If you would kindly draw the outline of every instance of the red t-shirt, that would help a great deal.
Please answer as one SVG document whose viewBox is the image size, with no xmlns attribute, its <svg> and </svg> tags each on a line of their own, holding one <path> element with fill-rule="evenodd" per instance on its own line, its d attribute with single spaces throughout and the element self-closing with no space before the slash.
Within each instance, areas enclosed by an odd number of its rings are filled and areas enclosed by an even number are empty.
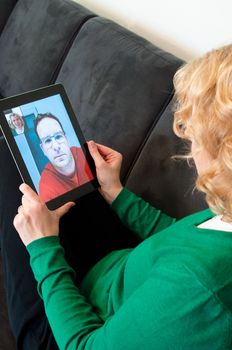
<svg viewBox="0 0 232 350">
<path fill-rule="evenodd" d="M 51 163 L 47 164 L 42 172 L 39 184 L 39 194 L 41 199 L 46 202 L 75 188 L 87 182 L 88 182 L 94 178 L 92 173 L 88 165 L 82 149 L 77 147 L 71 147 L 71 151 L 73 155 L 75 163 L 76 172 L 72 177 L 66 176 L 58 172 Z"/>
</svg>

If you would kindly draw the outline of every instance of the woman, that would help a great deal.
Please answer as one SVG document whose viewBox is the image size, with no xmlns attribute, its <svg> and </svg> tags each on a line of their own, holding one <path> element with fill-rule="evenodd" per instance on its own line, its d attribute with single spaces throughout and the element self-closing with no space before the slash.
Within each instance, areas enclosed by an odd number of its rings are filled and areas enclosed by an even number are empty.
<svg viewBox="0 0 232 350">
<path fill-rule="evenodd" d="M 13 135 L 15 136 L 19 134 L 23 134 L 25 130 L 25 125 L 23 117 L 17 113 L 12 113 L 9 118 L 10 125 L 12 129 Z"/>
<path fill-rule="evenodd" d="M 198 171 L 197 187 L 205 193 L 210 208 L 177 221 L 152 207 L 122 186 L 119 176 L 122 158 L 119 153 L 107 147 L 90 141 L 88 146 L 95 163 L 101 194 L 123 223 L 139 237 L 141 243 L 132 248 L 113 250 L 92 267 L 77 288 L 74 283 L 74 273 L 67 263 L 64 251 L 59 242 L 59 220 L 75 203 L 68 203 L 51 213 L 31 189 L 25 184 L 21 184 L 22 203 L 14 220 L 14 225 L 30 256 L 31 265 L 52 331 L 60 349 L 124 349 L 227 349 L 231 347 L 232 337 L 231 330 L 232 312 L 232 198 L 231 194 L 232 172 L 231 150 L 232 146 L 232 45 L 213 51 L 181 68 L 176 74 L 174 80 L 177 103 L 174 124 L 174 129 L 177 135 L 188 140 L 191 144 L 191 155 Z M 46 342 L 47 349 L 55 347 L 51 336 Z M 36 326 L 32 333 L 37 331 Z"/>
</svg>

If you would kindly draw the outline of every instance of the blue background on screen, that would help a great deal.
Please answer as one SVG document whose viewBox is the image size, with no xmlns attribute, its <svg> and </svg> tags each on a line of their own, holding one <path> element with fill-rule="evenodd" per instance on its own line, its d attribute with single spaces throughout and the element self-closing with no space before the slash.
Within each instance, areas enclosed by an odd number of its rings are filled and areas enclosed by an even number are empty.
<svg viewBox="0 0 232 350">
<path fill-rule="evenodd" d="M 39 140 L 35 132 L 34 127 L 34 120 L 39 113 L 51 113 L 57 117 L 60 121 L 64 129 L 66 136 L 69 141 L 70 147 L 73 146 L 80 147 L 80 144 L 70 121 L 69 117 L 62 100 L 61 96 L 59 94 L 52 96 L 15 107 L 16 109 L 20 108 L 24 120 L 27 127 L 25 133 L 20 135 L 14 136 L 16 143 L 19 149 L 37 191 L 38 193 L 38 187 L 41 173 L 48 161 L 44 155 L 40 147 Z M 14 108 L 11 109 L 14 111 Z"/>
</svg>

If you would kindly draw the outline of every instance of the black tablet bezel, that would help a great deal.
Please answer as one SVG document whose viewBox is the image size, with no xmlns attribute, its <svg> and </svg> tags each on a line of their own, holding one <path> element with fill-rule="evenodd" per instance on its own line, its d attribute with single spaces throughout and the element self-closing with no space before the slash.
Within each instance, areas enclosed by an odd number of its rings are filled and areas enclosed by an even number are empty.
<svg viewBox="0 0 232 350">
<path fill-rule="evenodd" d="M 18 106 L 51 96 L 58 94 L 60 94 L 64 105 L 67 111 L 69 118 L 80 144 L 93 175 L 94 179 L 45 203 L 47 207 L 52 210 L 57 208 L 67 202 L 76 200 L 86 194 L 91 192 L 99 187 L 99 185 L 96 176 L 96 172 L 94 162 L 89 152 L 88 147 L 70 102 L 62 84 L 54 84 L 34 90 L 0 100 L 0 127 L 10 150 L 23 181 L 27 184 L 37 193 L 38 193 L 34 185 L 20 152 L 14 139 L 14 137 L 10 129 L 4 113 L 8 109 L 14 108 Z"/>
</svg>

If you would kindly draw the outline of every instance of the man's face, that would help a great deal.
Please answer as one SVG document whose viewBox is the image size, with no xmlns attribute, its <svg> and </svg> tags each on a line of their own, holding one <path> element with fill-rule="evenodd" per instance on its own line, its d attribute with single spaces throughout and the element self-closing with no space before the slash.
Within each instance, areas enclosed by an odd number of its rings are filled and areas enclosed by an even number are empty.
<svg viewBox="0 0 232 350">
<path fill-rule="evenodd" d="M 64 169 L 68 166 L 72 159 L 72 154 L 66 137 L 59 123 L 54 119 L 48 117 L 41 120 L 37 126 L 37 132 L 41 141 L 41 147 L 45 155 L 53 165 L 57 171 Z"/>
<path fill-rule="evenodd" d="M 24 123 L 22 117 L 16 114 L 11 117 L 11 121 L 15 128 L 20 129 L 23 127 Z"/>
</svg>

